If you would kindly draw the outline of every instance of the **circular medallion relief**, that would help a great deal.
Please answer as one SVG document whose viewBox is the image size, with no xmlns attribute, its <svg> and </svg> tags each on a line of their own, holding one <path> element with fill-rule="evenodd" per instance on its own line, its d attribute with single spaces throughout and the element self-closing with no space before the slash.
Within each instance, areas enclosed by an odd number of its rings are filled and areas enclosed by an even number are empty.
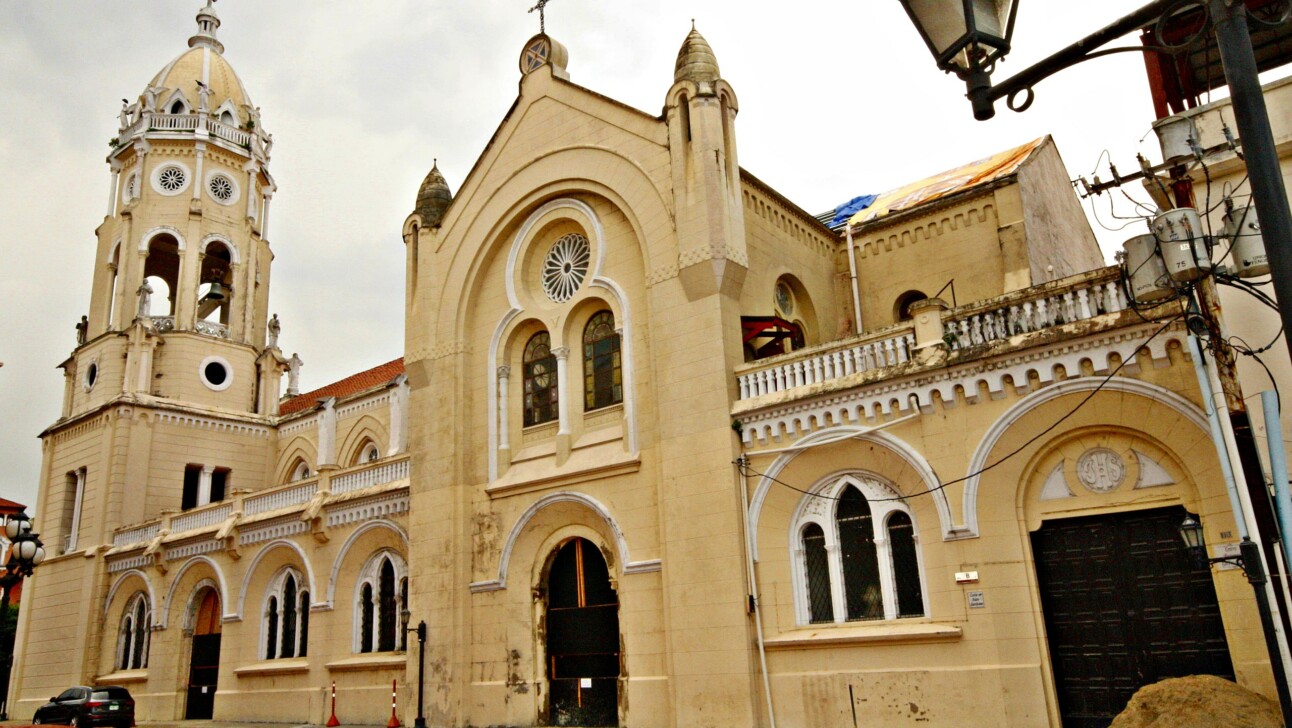
<svg viewBox="0 0 1292 728">
<path fill-rule="evenodd" d="M 1126 467 L 1120 455 L 1111 449 L 1099 447 L 1088 450 L 1077 459 L 1076 472 L 1078 479 L 1085 488 L 1095 493 L 1107 493 L 1119 487 L 1126 476 Z"/>
<path fill-rule="evenodd" d="M 551 247 L 544 262 L 542 272 L 542 283 L 545 293 L 553 302 L 560 303 L 567 301 L 576 293 L 587 274 L 590 258 L 590 248 L 588 239 L 581 234 L 571 233 L 560 238 Z"/>
</svg>

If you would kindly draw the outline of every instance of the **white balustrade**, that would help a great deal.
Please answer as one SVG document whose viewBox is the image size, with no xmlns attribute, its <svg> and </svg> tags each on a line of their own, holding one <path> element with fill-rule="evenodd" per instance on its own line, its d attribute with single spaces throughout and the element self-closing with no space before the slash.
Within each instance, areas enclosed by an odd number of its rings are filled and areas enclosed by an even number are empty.
<svg viewBox="0 0 1292 728">
<path fill-rule="evenodd" d="M 202 320 L 198 320 L 195 325 L 196 331 L 201 334 L 211 336 L 228 339 L 229 337 L 229 326 L 220 323 Z"/>
<path fill-rule="evenodd" d="M 344 493 L 396 481 L 408 477 L 409 473 L 409 460 L 405 459 L 396 462 L 386 463 L 338 476 L 332 479 L 330 489 L 332 493 Z"/>
<path fill-rule="evenodd" d="M 210 527 L 222 523 L 232 515 L 232 505 L 227 503 L 221 505 L 192 511 L 172 518 L 171 523 L 171 533 L 178 533 L 196 529 Z"/>
<path fill-rule="evenodd" d="M 244 500 L 243 510 L 245 515 L 249 516 L 282 508 L 302 505 L 309 502 L 318 492 L 318 485 L 316 481 L 251 496 L 247 496 Z"/>
<path fill-rule="evenodd" d="M 114 533 L 112 544 L 114 547 L 123 546 L 139 543 L 148 542 L 155 538 L 160 530 L 160 523 L 151 523 L 145 525 Z"/>
<path fill-rule="evenodd" d="M 823 353 L 740 375 L 738 381 L 741 400 L 840 378 L 857 373 L 907 362 L 914 345 L 914 334 L 903 333 L 883 340 L 856 345 Z"/>
<path fill-rule="evenodd" d="M 250 133 L 219 121 L 212 120 L 208 123 L 210 132 L 217 137 L 231 142 L 240 146 L 249 146 L 252 138 Z"/>
<path fill-rule="evenodd" d="M 189 114 L 162 114 L 154 113 L 149 116 L 149 126 L 151 130 L 174 131 L 196 130 L 197 126 L 198 116 Z"/>
<path fill-rule="evenodd" d="M 1009 303 L 962 317 L 953 314 L 945 329 L 951 334 L 949 338 L 950 349 L 956 351 L 1051 327 L 1088 319 L 1101 314 L 1118 312 L 1126 309 L 1124 296 L 1116 281 L 1093 280 L 1079 287 L 1022 302 Z"/>
<path fill-rule="evenodd" d="M 1009 295 L 1010 302 L 1002 302 L 998 306 L 962 307 L 973 312 L 968 314 L 949 313 L 945 324 L 946 338 L 951 350 L 956 351 L 1007 339 L 1014 336 L 1087 319 L 1103 314 L 1120 312 L 1126 308 L 1125 297 L 1112 268 L 1096 276 L 1058 290 L 1050 286 L 1048 292 L 1021 300 L 1018 294 Z M 828 351 L 815 353 L 805 352 L 800 358 L 738 375 L 739 398 L 743 400 L 814 384 L 868 371 L 901 365 L 911 361 L 915 342 L 913 333 L 904 333 L 845 346 L 834 346 Z"/>
</svg>

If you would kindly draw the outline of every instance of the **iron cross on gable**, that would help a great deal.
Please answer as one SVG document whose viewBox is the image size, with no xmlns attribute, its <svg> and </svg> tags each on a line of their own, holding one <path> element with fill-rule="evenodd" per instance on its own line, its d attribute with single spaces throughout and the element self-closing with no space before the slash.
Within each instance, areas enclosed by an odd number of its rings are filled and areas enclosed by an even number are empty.
<svg viewBox="0 0 1292 728">
<path fill-rule="evenodd" d="M 536 5 L 530 8 L 527 12 L 531 13 L 538 9 L 540 15 L 540 33 L 545 34 L 545 6 L 552 0 L 537 0 Z"/>
</svg>

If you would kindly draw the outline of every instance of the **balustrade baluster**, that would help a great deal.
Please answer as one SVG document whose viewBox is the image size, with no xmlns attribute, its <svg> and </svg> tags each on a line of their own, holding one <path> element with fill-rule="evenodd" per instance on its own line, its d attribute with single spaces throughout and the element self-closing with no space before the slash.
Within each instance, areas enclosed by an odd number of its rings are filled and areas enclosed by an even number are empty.
<svg viewBox="0 0 1292 728">
<path fill-rule="evenodd" d="M 849 375 L 853 374 L 857 371 L 855 366 L 854 357 L 855 348 L 850 348 L 843 351 L 841 355 L 844 365 L 845 375 Z"/>
<path fill-rule="evenodd" d="M 1106 311 L 1110 313 L 1120 312 L 1125 309 L 1121 295 L 1122 291 L 1116 281 L 1111 281 L 1106 284 Z"/>
<path fill-rule="evenodd" d="M 823 372 L 823 376 L 822 381 L 827 381 L 835 378 L 834 369 L 834 363 L 832 358 L 828 353 L 819 357 Z"/>
<path fill-rule="evenodd" d="M 814 384 L 823 381 L 824 368 L 821 357 L 815 357 L 811 360 L 812 366 L 812 383 Z"/>
<path fill-rule="evenodd" d="M 739 399 L 749 399 L 748 375 L 742 375 L 738 377 Z"/>
<path fill-rule="evenodd" d="M 1077 290 L 1077 301 L 1078 317 L 1082 320 L 1092 317 L 1092 311 L 1090 306 L 1089 293 L 1088 289 L 1083 289 Z"/>
</svg>

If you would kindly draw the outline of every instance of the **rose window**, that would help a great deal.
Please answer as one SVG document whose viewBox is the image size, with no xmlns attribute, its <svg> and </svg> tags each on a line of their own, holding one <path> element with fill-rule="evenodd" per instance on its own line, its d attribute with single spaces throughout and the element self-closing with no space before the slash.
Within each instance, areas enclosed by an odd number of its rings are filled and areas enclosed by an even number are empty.
<svg viewBox="0 0 1292 728">
<path fill-rule="evenodd" d="M 157 184 L 164 190 L 168 192 L 177 192 L 184 188 L 187 181 L 185 172 L 182 168 L 173 166 L 162 169 L 157 178 Z"/>
<path fill-rule="evenodd" d="M 553 302 L 562 303 L 569 300 L 577 291 L 587 274 L 590 257 L 590 249 L 588 239 L 576 232 L 562 237 L 555 242 L 549 251 L 543 266 L 542 282 L 545 293 Z"/>
<path fill-rule="evenodd" d="M 210 195 L 215 199 L 221 202 L 228 202 L 233 198 L 234 192 L 234 187 L 232 181 L 227 177 L 223 175 L 214 175 L 209 179 L 208 187 Z"/>
</svg>

